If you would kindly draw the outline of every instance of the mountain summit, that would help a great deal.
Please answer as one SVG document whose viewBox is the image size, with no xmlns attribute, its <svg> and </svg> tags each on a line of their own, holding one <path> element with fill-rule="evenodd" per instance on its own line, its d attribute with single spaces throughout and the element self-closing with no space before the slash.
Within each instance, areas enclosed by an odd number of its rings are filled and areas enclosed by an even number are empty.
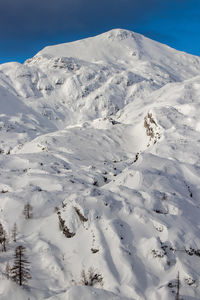
<svg viewBox="0 0 200 300">
<path fill-rule="evenodd" d="M 100 62 L 125 65 L 130 64 L 134 66 L 136 62 L 141 61 L 139 62 L 145 61 L 152 62 L 152 64 L 158 64 L 167 69 L 170 65 L 172 69 L 177 75 L 181 68 L 187 65 L 187 68 L 191 67 L 190 71 L 192 74 L 199 69 L 199 60 L 194 59 L 194 56 L 190 56 L 190 64 L 189 61 L 189 55 L 183 52 L 177 51 L 167 46 L 151 40 L 140 34 L 135 33 L 131 31 L 120 29 L 115 29 L 97 36 L 69 43 L 46 47 L 36 55 L 35 59 L 42 56 L 49 58 L 62 57 L 70 57 L 92 63 L 102 63 Z M 196 62 L 198 66 L 195 66 Z M 180 77 L 180 72 L 178 76 Z M 173 66 L 176 65 L 176 68 Z"/>
<path fill-rule="evenodd" d="M 175 299 L 176 295 L 184 299 L 200 299 L 199 269 L 200 265 L 200 205 L 199 201 L 200 183 L 200 120 L 200 58 L 173 49 L 131 31 L 116 29 L 98 36 L 70 43 L 47 47 L 23 64 L 15 62 L 0 65 L 0 165 L 1 169 L 0 196 L 0 246 L 2 250 L 0 266 L 1 273 L 0 296 L 2 300 L 30 299 L 73 300 L 108 300 L 161 300 Z M 23 249 L 29 267 L 27 281 L 23 289 L 12 280 L 13 265 L 17 268 L 17 249 Z"/>
</svg>

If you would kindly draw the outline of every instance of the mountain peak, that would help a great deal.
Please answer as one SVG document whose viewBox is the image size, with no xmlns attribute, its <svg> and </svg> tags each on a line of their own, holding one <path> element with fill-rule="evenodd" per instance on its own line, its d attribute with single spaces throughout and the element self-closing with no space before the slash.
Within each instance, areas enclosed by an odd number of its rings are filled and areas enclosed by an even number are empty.
<svg viewBox="0 0 200 300">
<path fill-rule="evenodd" d="M 129 38 L 133 38 L 135 34 L 136 35 L 140 35 L 138 34 L 137 34 L 132 31 L 124 29 L 118 28 L 114 29 L 113 29 L 99 35 L 97 36 L 101 37 L 99 36 L 104 36 L 108 38 L 115 38 L 119 40 L 123 40 Z"/>
<path fill-rule="evenodd" d="M 83 39 L 77 41 L 50 46 L 45 47 L 44 49 L 40 51 L 37 55 L 48 55 L 54 57 L 75 57 L 82 60 L 91 61 L 106 60 L 107 58 L 111 59 L 113 55 L 113 57 L 117 56 L 125 54 L 127 49 L 123 49 L 123 46 L 129 47 L 131 49 L 137 48 L 137 43 L 134 39 L 135 36 L 139 37 L 139 35 L 127 30 L 121 29 L 113 29 L 109 31 L 96 36 Z"/>
<path fill-rule="evenodd" d="M 137 63 L 160 67 L 162 69 L 166 69 L 172 73 L 174 78 L 182 77 L 183 78 L 187 78 L 189 74 L 193 75 L 199 73 L 200 58 L 171 48 L 168 46 L 152 40 L 140 34 L 128 30 L 120 29 L 112 29 L 112 30 L 96 36 L 72 42 L 55 45 L 46 47 L 37 54 L 34 58 L 27 61 L 29 63 L 40 63 L 52 59 L 65 58 L 69 58 L 82 61 L 81 64 L 85 61 L 87 63 L 95 63 L 124 65 L 124 69 L 129 65 L 137 69 Z M 187 66 L 187 74 L 183 71 Z"/>
</svg>

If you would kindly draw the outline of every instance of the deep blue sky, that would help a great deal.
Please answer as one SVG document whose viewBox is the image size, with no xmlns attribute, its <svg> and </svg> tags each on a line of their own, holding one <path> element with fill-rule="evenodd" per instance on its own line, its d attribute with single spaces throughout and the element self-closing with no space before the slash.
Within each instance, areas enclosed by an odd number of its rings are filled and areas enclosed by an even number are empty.
<svg viewBox="0 0 200 300">
<path fill-rule="evenodd" d="M 186 51 L 196 55 L 200 55 L 200 0 L 0 0 L 0 63 L 11 61 L 18 61 L 22 62 L 26 59 L 33 56 L 41 49 L 47 45 L 71 41 L 78 39 L 95 35 L 104 32 L 113 28 L 125 28 L 142 34 L 180 50 Z"/>
</svg>

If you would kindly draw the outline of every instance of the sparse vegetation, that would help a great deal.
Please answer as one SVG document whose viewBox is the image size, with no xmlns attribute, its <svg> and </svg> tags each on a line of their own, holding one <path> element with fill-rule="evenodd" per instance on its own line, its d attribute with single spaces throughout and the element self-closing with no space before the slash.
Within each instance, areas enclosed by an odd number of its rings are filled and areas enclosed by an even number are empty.
<svg viewBox="0 0 200 300">
<path fill-rule="evenodd" d="M 188 255 L 192 256 L 195 255 L 199 257 L 200 257 L 200 249 L 194 249 L 190 247 L 189 249 L 185 249 L 185 251 Z"/>
<path fill-rule="evenodd" d="M 81 284 L 87 286 L 94 286 L 98 284 L 103 285 L 103 278 L 101 274 L 96 271 L 91 267 L 90 269 L 89 267 L 87 274 L 84 269 L 83 271 L 82 269 L 81 276 Z"/>
<path fill-rule="evenodd" d="M 87 217 L 86 219 L 82 213 L 81 213 L 79 208 L 75 207 L 74 208 L 79 218 L 82 222 L 86 222 L 88 221 Z"/>
<path fill-rule="evenodd" d="M 59 226 L 60 229 L 67 238 L 71 238 L 76 234 L 72 232 L 70 232 L 70 231 L 66 225 L 65 224 L 65 220 L 63 219 L 62 218 L 60 214 L 60 212 L 58 212 Z"/>
</svg>

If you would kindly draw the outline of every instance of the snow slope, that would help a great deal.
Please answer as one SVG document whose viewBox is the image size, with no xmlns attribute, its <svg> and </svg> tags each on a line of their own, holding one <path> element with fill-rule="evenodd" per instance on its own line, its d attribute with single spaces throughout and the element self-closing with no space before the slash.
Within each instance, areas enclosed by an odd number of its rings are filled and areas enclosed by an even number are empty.
<svg viewBox="0 0 200 300">
<path fill-rule="evenodd" d="M 164 300 L 175 299 L 176 278 L 179 271 L 181 284 L 181 298 L 192 300 L 200 298 L 200 204 L 199 200 L 200 184 L 200 117 L 200 58 L 178 51 L 129 31 L 116 29 L 95 37 L 71 43 L 47 47 L 23 64 L 9 63 L 0 66 L 0 175 L 0 220 L 10 237 L 7 253 L 1 252 L 0 268 L 1 272 L 0 299 L 55 299 L 142 300 Z M 21 244 L 27 248 L 27 256 L 31 264 L 31 279 L 26 287 L 21 288 L 6 278 L 5 271 L 6 262 L 13 264 L 14 247 Z M 33 217 L 27 221 L 23 215 L 23 207 L 28 202 L 33 206 Z M 97 273 L 101 279 L 92 286 L 85 285 L 90 275 Z M 11 233 L 15 221 L 18 228 L 17 242 L 12 242 Z"/>
</svg>

